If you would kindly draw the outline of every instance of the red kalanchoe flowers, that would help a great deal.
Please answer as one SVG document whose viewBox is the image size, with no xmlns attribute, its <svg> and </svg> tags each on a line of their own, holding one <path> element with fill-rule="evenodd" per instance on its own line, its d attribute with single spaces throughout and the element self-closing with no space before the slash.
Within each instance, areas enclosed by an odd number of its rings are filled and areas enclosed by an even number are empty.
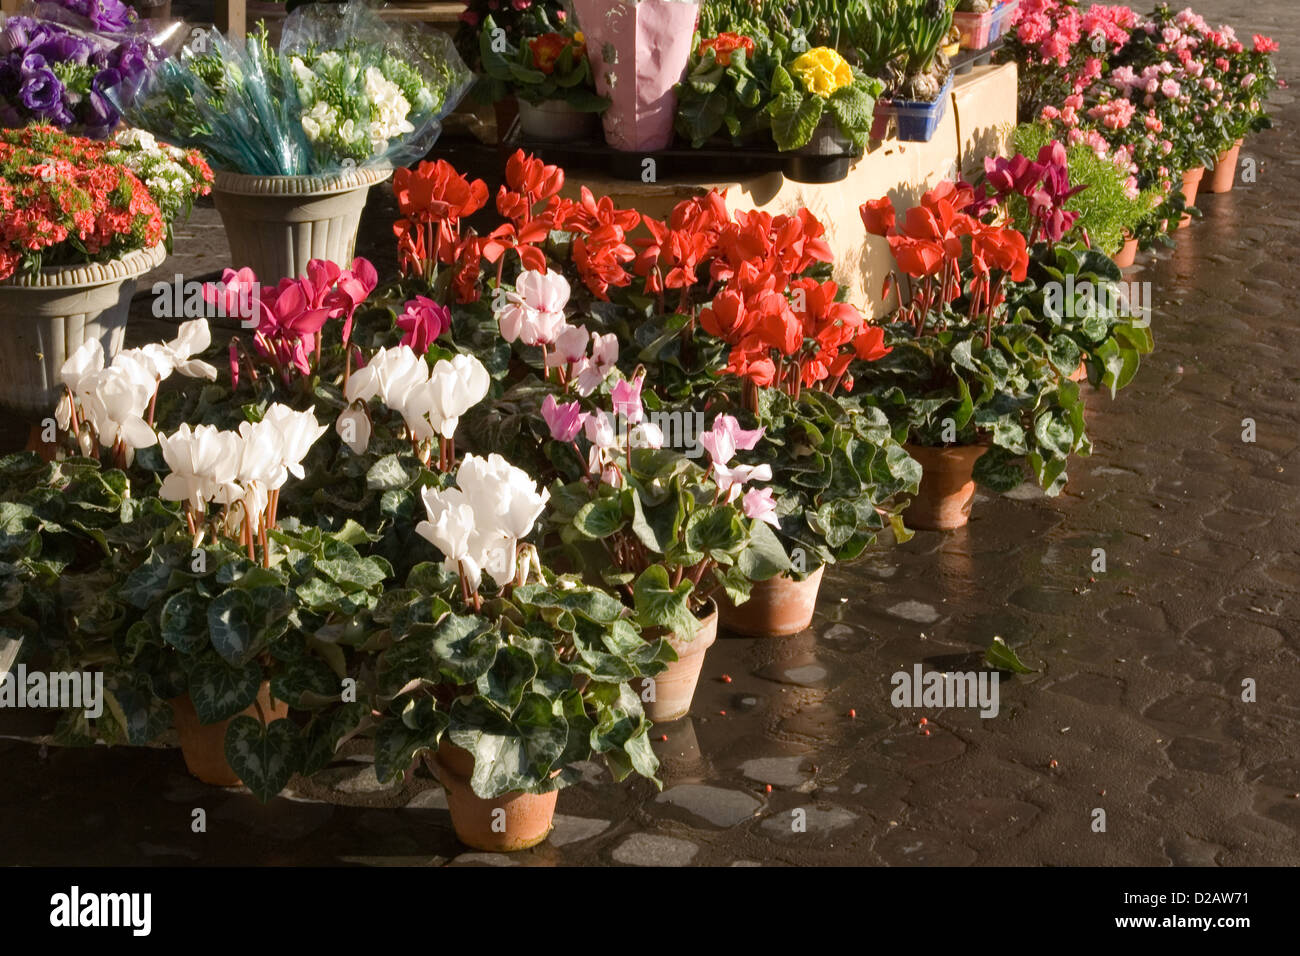
<svg viewBox="0 0 1300 956">
<path fill-rule="evenodd" d="M 44 265 L 116 259 L 131 251 L 153 247 L 165 240 L 166 226 L 159 208 L 146 187 L 128 168 L 107 158 L 109 144 L 67 135 L 52 127 L 35 125 L 18 130 L 0 130 L 0 243 L 0 280 L 10 277 L 17 269 L 35 270 Z"/>
</svg>

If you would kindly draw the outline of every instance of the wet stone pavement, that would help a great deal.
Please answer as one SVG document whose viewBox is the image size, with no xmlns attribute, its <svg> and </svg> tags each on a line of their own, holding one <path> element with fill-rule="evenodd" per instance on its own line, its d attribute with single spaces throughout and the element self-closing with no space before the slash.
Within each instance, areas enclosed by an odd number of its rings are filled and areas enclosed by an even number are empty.
<svg viewBox="0 0 1300 956">
<path fill-rule="evenodd" d="M 380 788 L 365 753 L 344 754 L 330 769 L 263 807 L 244 791 L 206 787 L 187 776 L 178 751 L 168 748 L 66 750 L 42 744 L 33 715 L 0 714 L 0 864 L 778 865 L 783 864 L 1295 865 L 1300 862 L 1300 464 L 1296 407 L 1300 386 L 1295 314 L 1300 226 L 1300 108 L 1285 90 L 1277 97 L 1279 128 L 1249 140 L 1243 155 L 1257 164 L 1257 182 L 1203 201 L 1204 221 L 1180 233 L 1176 250 L 1142 257 L 1133 277 L 1152 283 L 1156 350 L 1120 397 L 1089 396 L 1094 455 L 1073 465 L 1064 495 L 1048 500 L 1029 484 L 1007 497 L 978 496 L 969 528 L 953 534 L 928 533 L 828 573 L 813 628 L 784 640 L 720 639 L 710 651 L 690 718 L 654 729 L 665 789 L 640 781 L 615 786 L 596 764 L 560 796 L 555 831 L 542 847 L 509 856 L 468 852 L 454 838 L 443 792 L 422 768 L 400 787 Z M 1037 673 L 1002 680 L 998 716 L 985 719 L 974 709 L 895 709 L 890 676 L 899 671 L 975 669 L 993 636 L 1001 635 Z M 1209 2 L 1196 9 L 1282 41 L 1281 75 L 1300 77 L 1300 31 L 1288 2 Z M 217 269 L 225 250 L 210 206 L 197 212 L 188 261 L 167 271 Z M 372 209 L 362 252 L 387 252 L 386 209 Z M 189 829 L 196 807 L 207 813 L 207 833 Z M 154 331 L 142 315 L 131 335 L 147 341 Z M 1091 571 L 1096 548 L 1105 549 L 1106 573 Z M 1257 441 L 1241 440 L 1246 417 L 1256 421 Z M 1092 831 L 1096 808 L 1106 811 L 1106 832 Z M 1241 699 L 1248 678 L 1258 690 L 1254 703 Z"/>
</svg>

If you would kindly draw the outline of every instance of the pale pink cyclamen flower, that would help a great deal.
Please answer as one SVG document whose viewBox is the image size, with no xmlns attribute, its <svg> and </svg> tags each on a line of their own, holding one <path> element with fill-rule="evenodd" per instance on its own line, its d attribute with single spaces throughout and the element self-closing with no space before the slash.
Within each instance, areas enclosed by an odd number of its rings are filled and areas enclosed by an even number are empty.
<svg viewBox="0 0 1300 956">
<path fill-rule="evenodd" d="M 765 522 L 774 528 L 779 529 L 779 521 L 775 512 L 776 508 L 770 488 L 754 488 L 747 492 L 742 499 L 743 510 L 747 517 Z"/>
<path fill-rule="evenodd" d="M 733 416 L 723 414 L 716 417 L 711 430 L 702 434 L 699 439 L 700 443 L 709 453 L 714 466 L 727 465 L 739 450 L 752 450 L 764 434 L 765 429 L 761 427 L 754 430 L 744 430 Z"/>
</svg>

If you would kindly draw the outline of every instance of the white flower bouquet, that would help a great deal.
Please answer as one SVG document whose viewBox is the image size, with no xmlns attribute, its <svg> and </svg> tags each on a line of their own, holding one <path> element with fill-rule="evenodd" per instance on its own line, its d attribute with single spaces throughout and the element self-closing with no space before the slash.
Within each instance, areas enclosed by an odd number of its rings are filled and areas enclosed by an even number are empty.
<svg viewBox="0 0 1300 956">
<path fill-rule="evenodd" d="M 322 175 L 363 166 L 402 166 L 426 154 L 441 132 L 440 120 L 453 109 L 474 81 L 447 36 L 414 22 L 388 23 L 359 0 L 342 4 L 311 4 L 298 8 L 286 19 L 278 49 L 271 49 L 264 28 L 252 33 L 243 48 L 235 47 L 217 32 L 198 34 L 183 51 L 146 77 L 117 91 L 118 105 L 129 123 L 205 151 L 216 169 L 254 175 Z"/>
</svg>

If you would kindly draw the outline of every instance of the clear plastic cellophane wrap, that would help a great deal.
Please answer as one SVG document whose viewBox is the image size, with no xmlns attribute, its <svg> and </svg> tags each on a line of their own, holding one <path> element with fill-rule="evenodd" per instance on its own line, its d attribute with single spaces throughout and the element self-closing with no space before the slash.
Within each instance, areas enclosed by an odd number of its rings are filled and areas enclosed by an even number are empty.
<svg viewBox="0 0 1300 956">
<path fill-rule="evenodd" d="M 474 78 L 456 52 L 450 38 L 421 24 L 386 22 L 368 4 L 351 0 L 343 4 L 310 4 L 296 9 L 285 21 L 278 48 L 272 48 L 263 29 L 256 30 L 238 47 L 216 31 L 196 31 L 185 48 L 137 82 L 119 87 L 117 104 L 127 121 L 180 144 L 203 150 L 215 168 L 254 175 L 324 175 L 362 166 L 403 166 L 425 155 L 441 133 L 441 122 L 471 87 Z"/>
</svg>

